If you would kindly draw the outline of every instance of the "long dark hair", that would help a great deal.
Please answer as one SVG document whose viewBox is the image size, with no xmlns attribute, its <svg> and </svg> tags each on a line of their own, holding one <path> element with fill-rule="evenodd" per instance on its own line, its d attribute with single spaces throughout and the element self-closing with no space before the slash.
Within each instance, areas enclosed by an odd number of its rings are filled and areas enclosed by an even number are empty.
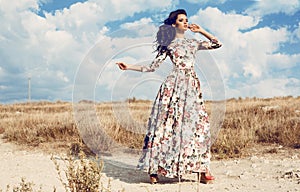
<svg viewBox="0 0 300 192">
<path fill-rule="evenodd" d="M 177 16 L 180 14 L 183 14 L 187 16 L 187 14 L 185 10 L 183 9 L 178 9 L 174 11 L 173 11 L 170 13 L 168 18 L 164 20 L 163 25 L 160 26 L 156 36 L 156 41 L 155 41 L 157 45 L 156 51 L 158 52 L 158 55 L 160 55 L 167 51 L 168 51 L 168 45 L 174 40 L 176 33 L 175 28 L 171 25 L 176 23 Z"/>
</svg>

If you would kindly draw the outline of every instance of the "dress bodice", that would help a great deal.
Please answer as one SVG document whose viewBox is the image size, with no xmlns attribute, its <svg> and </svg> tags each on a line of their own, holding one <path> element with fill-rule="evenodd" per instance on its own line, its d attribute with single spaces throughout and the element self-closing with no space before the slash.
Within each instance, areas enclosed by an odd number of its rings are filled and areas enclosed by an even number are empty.
<svg viewBox="0 0 300 192">
<path fill-rule="evenodd" d="M 209 41 L 205 41 L 193 39 L 181 38 L 175 38 L 168 46 L 168 50 L 161 54 L 158 54 L 157 56 L 152 62 L 149 66 L 143 66 L 142 68 L 142 72 L 153 72 L 165 60 L 167 56 L 169 56 L 174 65 L 175 70 L 176 69 L 191 69 L 194 67 L 195 61 L 195 54 L 197 50 L 202 50 L 219 48 L 216 46 L 215 42 Z"/>
<path fill-rule="evenodd" d="M 181 38 L 175 38 L 169 46 L 170 54 L 170 58 L 173 64 L 174 64 L 174 68 L 181 69 L 190 69 L 194 67 L 195 61 L 195 54 L 198 49 L 198 45 L 197 42 L 191 39 Z"/>
</svg>

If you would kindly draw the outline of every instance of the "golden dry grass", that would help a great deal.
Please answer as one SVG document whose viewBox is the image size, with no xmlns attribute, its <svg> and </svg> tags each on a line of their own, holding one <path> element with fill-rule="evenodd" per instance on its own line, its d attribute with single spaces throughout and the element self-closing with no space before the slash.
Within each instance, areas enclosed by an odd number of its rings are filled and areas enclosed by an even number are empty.
<svg viewBox="0 0 300 192">
<path fill-rule="evenodd" d="M 118 143 L 128 146 L 130 148 L 140 149 L 142 146 L 144 135 L 141 131 L 146 127 L 151 108 L 152 101 L 130 100 L 125 105 L 116 102 L 108 103 L 99 103 L 95 104 L 86 102 L 81 103 L 82 109 L 76 108 L 77 113 L 75 117 L 78 121 L 76 125 L 73 114 L 74 112 L 72 103 L 66 102 L 45 102 L 25 103 L 6 105 L 0 105 L 0 133 L 4 133 L 4 138 L 9 141 L 28 146 L 50 146 L 55 149 L 60 148 L 66 149 L 71 147 L 76 148 L 76 144 L 81 140 L 80 137 L 99 136 L 100 140 L 95 140 L 93 144 L 97 147 L 102 146 L 111 146 L 108 140 L 100 141 L 104 132 L 92 130 L 91 127 L 99 126 L 103 127 L 105 132 Z M 270 144 L 276 143 L 284 146 L 296 148 L 300 148 L 300 97 L 276 97 L 278 98 L 266 99 L 249 98 L 243 99 L 230 99 L 226 101 L 226 111 L 225 118 L 217 139 L 211 148 L 215 158 L 238 157 L 247 153 L 247 149 L 256 144 Z M 210 113 L 211 102 L 205 102 L 209 113 Z M 96 109 L 95 115 L 89 111 L 92 108 Z M 87 127 L 80 130 L 80 135 L 78 130 L 78 126 Z M 86 118 L 93 121 L 85 121 Z"/>
<path fill-rule="evenodd" d="M 0 108 L 0 130 L 3 130 L 4 138 L 9 141 L 14 142 L 21 145 L 32 146 L 40 146 L 44 144 L 52 144 L 58 147 L 61 145 L 65 148 L 67 144 L 78 140 L 79 135 L 72 116 L 71 103 L 61 102 L 52 103 L 50 102 L 38 102 L 36 103 L 24 103 L 8 105 L 1 105 Z"/>
<path fill-rule="evenodd" d="M 296 98 L 290 97 L 276 97 L 278 98 L 266 99 L 259 99 L 255 98 L 249 99 L 231 99 L 227 101 L 227 105 L 226 116 L 218 138 L 212 149 L 216 154 L 226 156 L 234 156 L 248 152 L 245 149 L 254 145 L 255 144 L 272 144 L 274 143 L 289 147 L 298 148 L 300 145 L 300 97 Z"/>
</svg>

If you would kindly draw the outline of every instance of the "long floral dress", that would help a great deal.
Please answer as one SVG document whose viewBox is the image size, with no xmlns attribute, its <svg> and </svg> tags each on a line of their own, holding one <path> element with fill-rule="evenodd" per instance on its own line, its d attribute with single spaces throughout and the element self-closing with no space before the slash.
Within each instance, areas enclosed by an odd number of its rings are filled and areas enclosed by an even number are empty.
<svg viewBox="0 0 300 192">
<path fill-rule="evenodd" d="M 154 102 L 150 117 L 148 123 L 148 129 L 144 141 L 143 150 L 137 168 L 146 171 L 150 174 L 160 174 L 172 178 L 180 176 L 187 173 L 196 172 L 204 172 L 209 169 L 210 159 L 210 129 L 209 118 L 204 105 L 200 86 L 200 82 L 194 70 L 195 56 L 197 50 L 214 49 L 213 42 L 201 41 L 195 39 L 175 38 L 168 47 L 168 51 L 156 57 L 151 65 L 142 67 L 142 72 L 149 72 L 153 71 L 169 56 L 173 64 L 173 69 L 162 84 Z"/>
</svg>

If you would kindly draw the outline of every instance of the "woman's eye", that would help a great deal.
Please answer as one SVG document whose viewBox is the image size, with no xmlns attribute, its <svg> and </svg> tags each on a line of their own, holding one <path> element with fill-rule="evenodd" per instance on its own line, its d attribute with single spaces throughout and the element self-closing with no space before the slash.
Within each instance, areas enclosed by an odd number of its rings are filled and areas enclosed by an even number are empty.
<svg viewBox="0 0 300 192">
<path fill-rule="evenodd" d="M 180 19 L 177 21 L 182 22 L 184 21 L 184 19 Z M 187 22 L 188 22 L 187 18 L 186 21 Z"/>
</svg>

